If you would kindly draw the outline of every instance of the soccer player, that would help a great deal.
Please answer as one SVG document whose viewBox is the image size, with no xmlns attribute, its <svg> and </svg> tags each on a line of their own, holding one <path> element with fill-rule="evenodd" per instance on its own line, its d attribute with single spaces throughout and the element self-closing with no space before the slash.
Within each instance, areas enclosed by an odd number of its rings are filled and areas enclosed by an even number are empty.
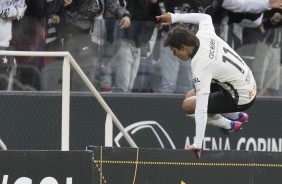
<svg viewBox="0 0 282 184">
<path fill-rule="evenodd" d="M 174 14 L 170 13 L 166 13 L 156 17 L 161 22 L 161 26 L 167 26 L 176 22 L 183 23 L 199 24 L 199 29 L 196 35 L 192 33 L 186 28 L 182 26 L 177 26 L 170 30 L 163 45 L 170 47 L 175 56 L 184 61 L 191 59 L 191 63 L 194 89 L 188 92 L 182 106 L 186 114 L 195 118 L 196 128 L 195 132 L 194 143 L 185 149 L 196 152 L 197 159 L 201 157 L 202 145 L 207 124 L 213 125 L 219 127 L 222 133 L 227 134 L 241 130 L 241 125 L 248 120 L 248 115 L 244 111 L 251 107 L 255 100 L 256 92 L 256 83 L 251 70 L 237 53 L 224 41 L 216 35 L 210 15 L 198 13 Z"/>
</svg>

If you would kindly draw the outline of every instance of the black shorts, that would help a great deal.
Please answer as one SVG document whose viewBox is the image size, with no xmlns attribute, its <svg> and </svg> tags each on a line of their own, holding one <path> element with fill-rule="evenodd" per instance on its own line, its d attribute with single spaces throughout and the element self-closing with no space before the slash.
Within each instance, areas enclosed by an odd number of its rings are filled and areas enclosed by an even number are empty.
<svg viewBox="0 0 282 184">
<path fill-rule="evenodd" d="M 250 103 L 242 105 L 237 105 L 237 104 L 230 94 L 220 86 L 214 83 L 211 84 L 211 90 L 210 88 L 211 93 L 209 94 L 208 109 L 208 114 L 228 113 L 233 112 L 239 112 L 244 111 L 251 107 L 255 100 L 255 97 Z"/>
</svg>

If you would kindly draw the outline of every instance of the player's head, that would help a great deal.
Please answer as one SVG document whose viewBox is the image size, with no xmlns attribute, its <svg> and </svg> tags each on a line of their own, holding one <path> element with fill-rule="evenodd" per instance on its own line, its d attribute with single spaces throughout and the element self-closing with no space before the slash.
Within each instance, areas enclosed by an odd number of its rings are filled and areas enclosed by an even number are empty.
<svg viewBox="0 0 282 184">
<path fill-rule="evenodd" d="M 167 45 L 173 51 L 174 55 L 181 59 L 185 61 L 190 59 L 194 48 L 199 46 L 199 39 L 191 32 L 186 28 L 178 25 L 170 30 L 164 42 L 164 46 L 166 47 Z"/>
</svg>

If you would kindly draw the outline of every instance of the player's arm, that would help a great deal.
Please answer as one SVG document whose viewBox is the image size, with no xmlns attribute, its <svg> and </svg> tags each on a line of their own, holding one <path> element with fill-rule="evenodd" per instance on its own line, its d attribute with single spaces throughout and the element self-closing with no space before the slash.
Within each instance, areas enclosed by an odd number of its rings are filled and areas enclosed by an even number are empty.
<svg viewBox="0 0 282 184">
<path fill-rule="evenodd" d="M 207 123 L 207 110 L 209 94 L 207 92 L 206 94 L 198 95 L 196 97 L 196 102 L 195 117 L 196 133 L 195 131 L 194 143 L 187 148 L 187 150 L 194 151 L 196 154 L 197 158 L 200 158 L 201 156 L 201 152 L 203 140 L 205 135 L 205 131 Z"/>
<path fill-rule="evenodd" d="M 194 141 L 193 147 L 197 149 L 201 149 L 202 147 L 202 143 L 204 138 L 207 121 L 207 110 L 209 94 L 203 94 L 201 95 L 197 95 L 196 98 L 196 106 L 195 113 L 196 129 Z"/>
<path fill-rule="evenodd" d="M 210 15 L 201 13 L 185 13 L 181 14 L 177 13 L 173 14 L 174 13 L 166 13 L 159 16 L 156 16 L 157 21 L 161 21 L 161 25 L 164 26 L 168 26 L 172 24 L 177 22 L 182 23 L 186 23 L 195 24 L 199 25 L 200 29 L 204 26 L 208 26 L 209 28 L 214 29 L 213 23 Z"/>
</svg>

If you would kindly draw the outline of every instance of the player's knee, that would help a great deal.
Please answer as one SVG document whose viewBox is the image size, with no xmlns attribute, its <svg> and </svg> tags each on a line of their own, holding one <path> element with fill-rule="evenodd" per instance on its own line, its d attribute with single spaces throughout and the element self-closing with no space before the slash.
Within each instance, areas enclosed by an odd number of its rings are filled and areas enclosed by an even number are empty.
<svg viewBox="0 0 282 184">
<path fill-rule="evenodd" d="M 185 98 L 188 98 L 196 95 L 194 89 L 193 89 L 189 91 L 188 91 Z"/>
<path fill-rule="evenodd" d="M 194 110 L 191 105 L 188 104 L 190 103 L 185 103 L 185 100 L 182 105 L 182 108 L 185 113 L 189 115 L 194 114 Z"/>
</svg>

